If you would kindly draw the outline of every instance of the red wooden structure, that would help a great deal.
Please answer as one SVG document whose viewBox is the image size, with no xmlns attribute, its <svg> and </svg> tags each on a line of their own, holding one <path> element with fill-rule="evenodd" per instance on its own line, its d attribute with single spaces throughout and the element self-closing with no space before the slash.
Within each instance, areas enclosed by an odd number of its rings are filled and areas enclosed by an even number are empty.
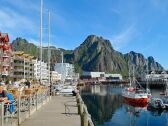
<svg viewBox="0 0 168 126">
<path fill-rule="evenodd" d="M 7 33 L 1 33 L 0 31 L 0 73 L 1 77 L 8 77 L 10 75 L 11 63 L 11 58 L 12 52 L 11 47 L 9 41 L 9 37 Z"/>
</svg>

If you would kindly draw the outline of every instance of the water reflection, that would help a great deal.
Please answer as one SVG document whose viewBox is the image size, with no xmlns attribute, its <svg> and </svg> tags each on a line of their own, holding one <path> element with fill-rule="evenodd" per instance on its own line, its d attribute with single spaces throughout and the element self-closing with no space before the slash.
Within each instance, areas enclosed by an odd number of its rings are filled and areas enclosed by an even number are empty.
<svg viewBox="0 0 168 126">
<path fill-rule="evenodd" d="M 102 124 L 102 123 L 107 121 L 111 119 L 112 118 L 112 114 L 118 109 L 122 106 L 122 102 L 123 100 L 121 95 L 116 95 L 113 93 L 112 92 L 108 86 L 92 86 L 91 88 L 89 87 L 85 88 L 82 93 L 82 97 L 88 108 L 88 110 L 92 116 L 92 118 L 95 124 Z"/>
<path fill-rule="evenodd" d="M 121 95 L 122 88 L 118 87 L 106 86 L 102 86 L 94 85 L 96 86 L 87 87 L 82 90 L 82 97 L 88 108 L 88 110 L 92 117 L 93 121 L 94 122 L 96 126 L 154 126 L 152 125 L 159 126 L 168 126 L 168 122 L 167 113 L 166 111 L 157 110 L 153 110 L 147 109 L 147 106 L 141 105 L 134 105 L 125 101 Z M 160 91 L 156 90 L 158 91 L 153 90 L 152 92 L 155 96 L 159 96 Z"/>
</svg>

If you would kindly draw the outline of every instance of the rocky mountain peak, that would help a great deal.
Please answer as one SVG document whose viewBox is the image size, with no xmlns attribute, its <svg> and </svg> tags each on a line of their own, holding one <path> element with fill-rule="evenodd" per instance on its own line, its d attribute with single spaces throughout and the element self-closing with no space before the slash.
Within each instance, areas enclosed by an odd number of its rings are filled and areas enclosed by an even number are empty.
<svg viewBox="0 0 168 126">
<path fill-rule="evenodd" d="M 163 68 L 159 63 L 155 61 L 153 57 L 150 57 L 146 59 L 141 53 L 137 53 L 133 51 L 130 52 L 126 54 L 123 54 L 119 52 L 114 50 L 112 46 L 110 41 L 101 37 L 94 35 L 89 35 L 84 41 L 81 45 L 74 50 L 61 50 L 64 51 L 64 61 L 75 64 L 75 67 L 76 71 L 82 73 L 82 71 L 103 71 L 107 73 L 120 73 L 124 76 L 128 75 L 129 64 L 134 65 L 135 67 L 136 74 L 137 76 L 141 76 L 146 72 L 147 66 L 147 62 L 149 70 L 163 70 Z M 16 51 L 24 51 L 29 54 L 38 56 L 38 48 L 33 44 L 29 43 L 24 39 L 17 38 L 12 44 L 13 44 L 13 49 Z M 52 56 L 51 62 L 52 64 L 50 65 L 54 65 L 54 63 L 58 62 L 58 59 L 62 59 L 60 57 L 60 52 L 55 52 L 57 51 L 52 50 L 51 54 Z M 46 62 L 47 60 L 47 55 L 46 57 L 47 52 L 45 53 L 44 51 L 43 55 L 44 54 L 43 58 Z"/>
</svg>

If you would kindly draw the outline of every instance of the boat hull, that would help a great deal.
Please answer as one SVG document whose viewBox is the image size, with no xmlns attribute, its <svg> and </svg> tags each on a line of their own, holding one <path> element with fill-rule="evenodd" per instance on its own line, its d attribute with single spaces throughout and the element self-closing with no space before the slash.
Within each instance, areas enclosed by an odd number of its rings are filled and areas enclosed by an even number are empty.
<svg viewBox="0 0 168 126">
<path fill-rule="evenodd" d="M 136 105 L 141 104 L 142 104 L 143 107 L 146 103 L 147 105 L 148 99 L 149 98 L 132 98 L 126 97 L 124 96 L 125 101 L 136 106 Z"/>
</svg>

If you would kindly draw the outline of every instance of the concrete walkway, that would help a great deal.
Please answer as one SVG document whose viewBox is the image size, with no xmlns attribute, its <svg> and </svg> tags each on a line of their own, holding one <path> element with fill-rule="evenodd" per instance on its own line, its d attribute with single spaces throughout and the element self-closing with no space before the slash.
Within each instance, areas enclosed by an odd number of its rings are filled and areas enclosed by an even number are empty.
<svg viewBox="0 0 168 126">
<path fill-rule="evenodd" d="M 20 126 L 80 126 L 80 117 L 77 113 L 76 98 L 71 96 L 53 96 L 50 102 L 48 103 L 44 106 L 38 111 L 31 116 L 31 117 L 24 121 L 22 125 Z"/>
</svg>

